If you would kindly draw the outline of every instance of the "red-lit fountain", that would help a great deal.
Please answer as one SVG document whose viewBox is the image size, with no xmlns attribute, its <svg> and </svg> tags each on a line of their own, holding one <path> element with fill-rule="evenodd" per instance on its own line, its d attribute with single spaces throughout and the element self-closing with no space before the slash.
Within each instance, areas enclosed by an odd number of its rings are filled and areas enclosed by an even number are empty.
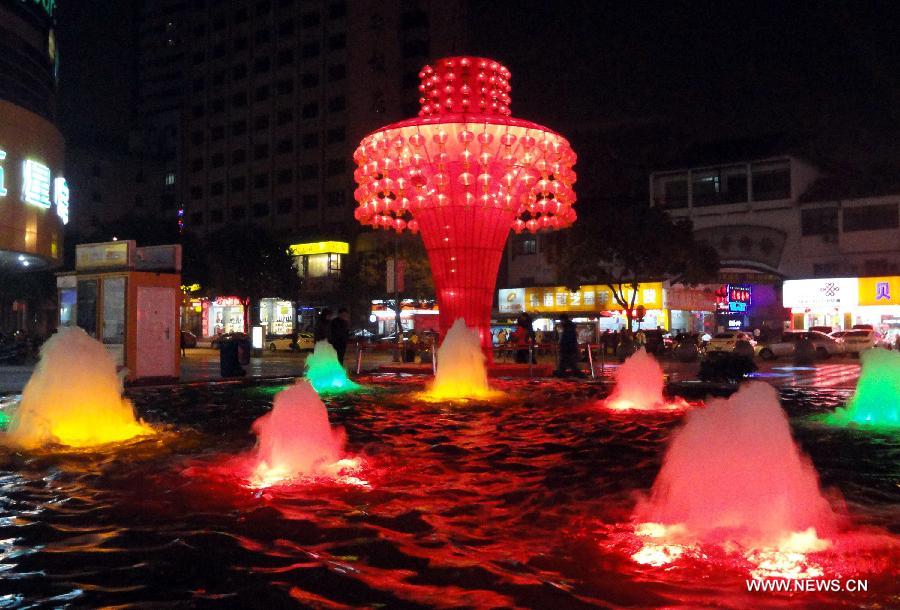
<svg viewBox="0 0 900 610">
<path fill-rule="evenodd" d="M 491 360 L 490 312 L 496 275 L 508 232 L 552 230 L 568 227 L 575 220 L 574 165 L 576 156 L 565 138 L 539 125 L 510 117 L 509 70 L 494 60 L 472 57 L 453 57 L 440 60 L 420 71 L 420 116 L 384 127 L 363 138 L 353 157 L 357 164 L 355 197 L 359 204 L 355 214 L 361 223 L 384 229 L 420 231 L 429 257 L 440 308 L 440 332 L 443 337 L 459 317 L 478 332 L 486 357 Z"/>
</svg>

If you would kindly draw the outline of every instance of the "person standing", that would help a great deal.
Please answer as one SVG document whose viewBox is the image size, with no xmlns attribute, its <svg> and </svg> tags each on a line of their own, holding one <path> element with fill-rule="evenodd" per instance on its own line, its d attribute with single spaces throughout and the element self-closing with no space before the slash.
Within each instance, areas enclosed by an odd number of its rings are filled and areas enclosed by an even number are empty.
<svg viewBox="0 0 900 610">
<path fill-rule="evenodd" d="M 338 310 L 337 316 L 331 321 L 329 330 L 330 334 L 329 340 L 337 353 L 338 360 L 343 366 L 344 357 L 349 339 L 350 328 L 349 319 L 349 313 L 347 309 L 343 307 Z"/>
<path fill-rule="evenodd" d="M 330 340 L 330 328 L 332 316 L 330 309 L 324 307 L 320 312 L 316 321 L 314 333 L 314 341 L 317 342 L 323 340 Z"/>
<path fill-rule="evenodd" d="M 528 355 L 531 329 L 528 326 L 528 321 L 524 314 L 517 319 L 517 325 L 515 330 L 512 335 L 511 339 L 515 346 L 516 354 L 515 359 L 516 363 L 523 364 L 528 363 Z"/>
<path fill-rule="evenodd" d="M 560 331 L 559 348 L 559 366 L 556 374 L 560 376 L 566 376 L 571 372 L 578 376 L 584 376 L 578 365 L 579 355 L 578 339 L 575 325 L 569 318 L 568 314 L 561 314 L 559 327 Z"/>
</svg>

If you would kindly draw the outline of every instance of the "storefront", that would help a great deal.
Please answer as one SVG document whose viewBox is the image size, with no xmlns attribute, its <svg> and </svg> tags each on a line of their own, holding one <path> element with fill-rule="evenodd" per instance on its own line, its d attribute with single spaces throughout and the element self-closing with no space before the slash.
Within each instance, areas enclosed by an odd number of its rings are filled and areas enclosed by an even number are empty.
<svg viewBox="0 0 900 610">
<path fill-rule="evenodd" d="M 849 329 L 856 325 L 869 325 L 882 334 L 893 335 L 900 331 L 900 276 L 884 276 L 880 277 L 785 280 L 783 288 L 783 306 L 791 310 L 791 324 L 794 329 L 805 329 L 817 326 L 835 329 Z"/>
<path fill-rule="evenodd" d="M 264 331 L 267 336 L 281 336 L 290 335 L 294 332 L 295 316 L 295 311 L 294 304 L 290 301 L 283 300 L 276 298 L 265 298 L 260 301 L 259 321 Z"/>
<path fill-rule="evenodd" d="M 204 299 L 201 304 L 202 314 L 202 337 L 211 337 L 222 334 L 236 332 L 247 333 L 247 301 L 234 296 L 218 297 L 212 300 Z"/>
<path fill-rule="evenodd" d="M 435 301 L 416 301 L 404 298 L 401 302 L 401 324 L 404 331 L 412 330 L 421 331 L 437 331 L 439 310 Z M 388 302 L 381 300 L 373 300 L 369 322 L 377 327 L 375 332 L 379 335 L 387 335 L 396 332 L 396 311 L 390 307 Z"/>
</svg>

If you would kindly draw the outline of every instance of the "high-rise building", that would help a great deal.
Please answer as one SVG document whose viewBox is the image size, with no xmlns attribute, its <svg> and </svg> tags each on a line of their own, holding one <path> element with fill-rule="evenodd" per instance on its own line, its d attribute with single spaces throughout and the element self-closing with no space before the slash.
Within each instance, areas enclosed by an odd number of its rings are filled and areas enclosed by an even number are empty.
<svg viewBox="0 0 900 610">
<path fill-rule="evenodd" d="M 173 196 L 162 211 L 174 217 L 182 208 L 186 228 L 205 236 L 227 223 L 255 223 L 285 240 L 342 236 L 355 228 L 352 154 L 356 144 L 366 133 L 390 121 L 417 114 L 417 98 L 409 93 L 419 84 L 418 71 L 432 58 L 464 50 L 464 0 L 390 0 L 383 2 L 352 2 L 341 0 L 249 0 L 221 3 L 204 1 L 146 0 L 140 10 L 139 111 L 146 135 L 164 151 L 168 172 L 174 173 Z"/>
<path fill-rule="evenodd" d="M 62 254 L 62 225 L 68 221 L 69 190 L 63 175 L 64 141 L 55 124 L 58 57 L 55 34 L 55 3 L 32 0 L 0 0 L 0 268 L 25 270 L 58 265 Z"/>
</svg>

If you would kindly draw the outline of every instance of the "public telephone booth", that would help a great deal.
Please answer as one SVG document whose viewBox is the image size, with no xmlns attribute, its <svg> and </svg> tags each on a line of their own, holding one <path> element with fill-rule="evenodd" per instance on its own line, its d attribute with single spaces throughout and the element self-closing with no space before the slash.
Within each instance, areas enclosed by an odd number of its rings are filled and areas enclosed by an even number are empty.
<svg viewBox="0 0 900 610">
<path fill-rule="evenodd" d="M 181 245 L 172 245 L 138 248 L 133 240 L 111 242 L 76 245 L 76 271 L 57 274 L 59 326 L 79 326 L 104 345 L 119 367 L 127 370 L 127 379 L 132 380 L 148 378 L 180 378 L 180 334 L 179 315 L 181 275 Z"/>
</svg>

